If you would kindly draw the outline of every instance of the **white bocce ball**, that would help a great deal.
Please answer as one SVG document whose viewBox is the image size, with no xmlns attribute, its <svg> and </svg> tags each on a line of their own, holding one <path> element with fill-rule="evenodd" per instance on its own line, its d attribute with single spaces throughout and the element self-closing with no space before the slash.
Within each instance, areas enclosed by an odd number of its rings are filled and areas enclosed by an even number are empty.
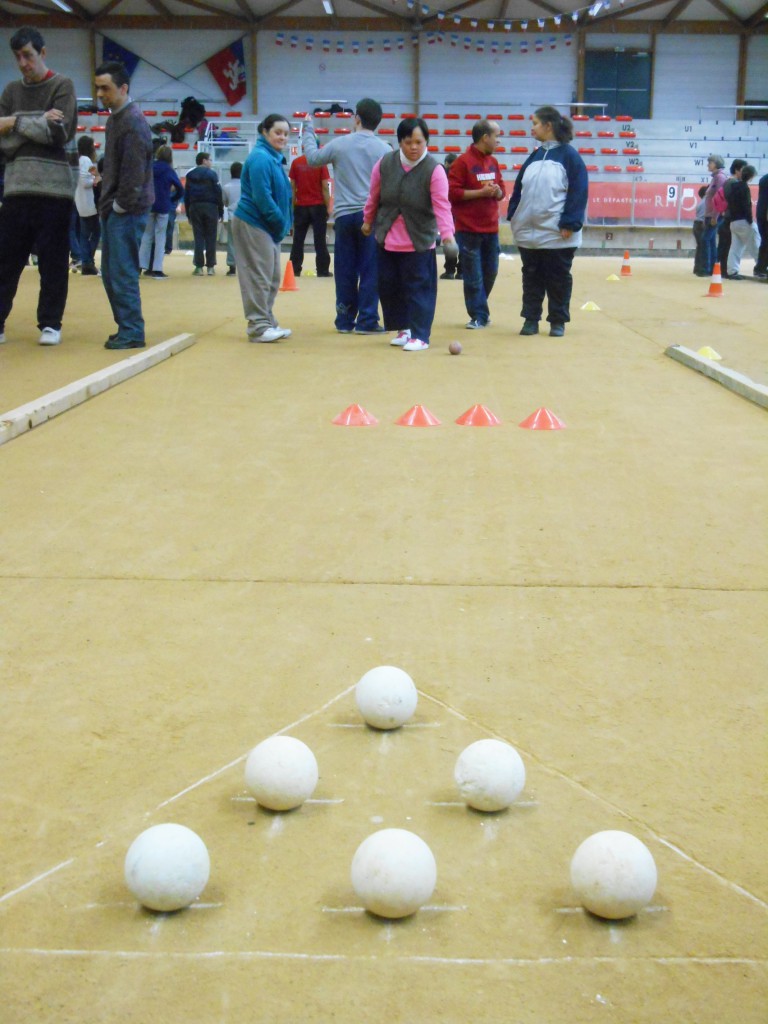
<svg viewBox="0 0 768 1024">
<path fill-rule="evenodd" d="M 210 872 L 210 859 L 205 843 L 194 831 L 180 824 L 166 823 L 153 826 L 141 833 L 129 847 L 125 860 L 125 881 L 132 894 L 147 908 L 159 911 L 174 911 L 188 906 L 202 893 L 208 881 Z"/>
<path fill-rule="evenodd" d="M 428 845 L 418 836 L 407 830 L 391 828 L 378 831 L 367 837 L 356 850 L 351 867 L 351 879 L 354 892 L 368 911 L 385 918 L 400 918 L 412 914 L 429 900 L 436 886 L 437 872 L 435 859 Z"/>
<path fill-rule="evenodd" d="M 258 744 L 250 753 L 245 764 L 245 782 L 248 789 L 255 797 L 259 804 L 271 810 L 282 811 L 296 808 L 312 795 L 317 784 L 319 775 L 317 762 L 314 755 L 308 746 L 297 738 L 279 735 L 271 737 Z"/>
<path fill-rule="evenodd" d="M 572 886 L 582 905 L 593 914 L 610 919 L 620 919 L 634 915 L 649 903 L 655 892 L 657 881 L 657 869 L 652 855 L 644 843 L 631 834 L 621 831 L 608 830 L 593 834 L 580 845 L 573 856 L 570 869 Z"/>
<path fill-rule="evenodd" d="M 355 694 L 358 709 L 368 725 L 381 730 L 388 730 L 400 727 L 412 717 L 418 703 L 418 694 L 412 678 L 402 669 L 391 666 L 380 666 L 366 672 L 357 684 Z"/>
<path fill-rule="evenodd" d="M 507 743 L 496 739 L 489 738 L 477 741 L 468 746 L 458 757 L 454 771 L 454 778 L 462 797 L 470 807 L 487 812 L 500 811 L 510 806 L 523 790 L 526 778 L 524 763 L 515 749 Z"/>
</svg>

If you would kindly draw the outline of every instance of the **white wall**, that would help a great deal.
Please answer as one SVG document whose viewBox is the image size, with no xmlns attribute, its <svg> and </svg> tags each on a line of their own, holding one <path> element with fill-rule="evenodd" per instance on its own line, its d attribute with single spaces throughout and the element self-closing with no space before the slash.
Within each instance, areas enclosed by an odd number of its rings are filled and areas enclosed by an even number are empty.
<svg viewBox="0 0 768 1024">
<path fill-rule="evenodd" d="M 699 107 L 713 106 L 719 104 L 736 104 L 739 42 L 737 36 L 700 36 L 660 35 L 657 39 L 654 73 L 653 118 L 722 119 L 733 120 L 736 112 L 732 109 L 720 108 L 699 111 Z"/>
<path fill-rule="evenodd" d="M 751 36 L 748 43 L 748 57 L 745 94 L 748 99 L 757 100 L 768 103 L 768 35 Z"/>
</svg>

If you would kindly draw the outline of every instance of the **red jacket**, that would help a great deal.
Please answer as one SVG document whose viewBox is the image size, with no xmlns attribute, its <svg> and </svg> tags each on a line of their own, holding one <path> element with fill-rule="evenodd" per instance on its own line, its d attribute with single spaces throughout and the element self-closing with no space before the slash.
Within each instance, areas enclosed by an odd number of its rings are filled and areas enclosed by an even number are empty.
<svg viewBox="0 0 768 1024">
<path fill-rule="evenodd" d="M 498 200 L 492 197 L 463 200 L 463 191 L 481 189 L 486 182 L 493 181 L 501 188 L 503 197 L 504 189 L 502 175 L 495 157 L 484 154 L 472 144 L 466 151 L 456 159 L 449 169 L 449 198 L 451 202 L 456 231 L 479 233 L 498 233 L 499 223 Z"/>
</svg>

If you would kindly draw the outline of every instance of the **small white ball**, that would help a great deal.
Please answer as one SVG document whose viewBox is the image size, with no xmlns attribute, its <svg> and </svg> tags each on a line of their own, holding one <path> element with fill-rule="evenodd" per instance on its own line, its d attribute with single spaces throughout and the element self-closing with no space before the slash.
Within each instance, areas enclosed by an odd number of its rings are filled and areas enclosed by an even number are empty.
<svg viewBox="0 0 768 1024">
<path fill-rule="evenodd" d="M 631 916 L 647 905 L 653 897 L 657 883 L 657 869 L 652 855 L 644 843 L 631 834 L 621 831 L 609 830 L 593 834 L 580 845 L 573 856 L 570 869 L 572 886 L 582 905 L 593 914 L 609 919 L 619 919 Z"/>
<path fill-rule="evenodd" d="M 404 670 L 391 666 L 380 666 L 366 672 L 357 684 L 355 694 L 358 708 L 367 725 L 383 730 L 388 730 L 400 727 L 412 717 L 418 702 L 418 695 L 414 682 Z"/>
<path fill-rule="evenodd" d="M 210 872 L 210 859 L 205 843 L 194 831 L 180 824 L 166 823 L 153 826 L 141 833 L 130 846 L 126 855 L 124 870 L 126 884 L 133 895 L 147 908 L 159 911 L 174 911 L 188 906 L 202 893 L 208 881 Z"/>
<path fill-rule="evenodd" d="M 260 805 L 272 810 L 282 811 L 296 808 L 312 795 L 318 782 L 319 774 L 316 758 L 308 746 L 297 738 L 280 735 L 268 738 L 254 748 L 247 758 L 245 768 L 245 784 Z"/>
<path fill-rule="evenodd" d="M 478 810 L 489 812 L 500 811 L 510 806 L 524 789 L 526 778 L 525 766 L 520 756 L 512 746 L 500 740 L 489 738 L 471 743 L 458 757 L 454 771 L 454 778 L 462 797 L 468 805 Z"/>
<path fill-rule="evenodd" d="M 391 828 L 377 831 L 366 838 L 357 849 L 351 865 L 351 880 L 354 891 L 368 911 L 385 918 L 400 918 L 412 914 L 427 902 L 433 893 L 438 878 L 435 859 L 428 845 L 417 835 L 407 830 Z"/>
</svg>

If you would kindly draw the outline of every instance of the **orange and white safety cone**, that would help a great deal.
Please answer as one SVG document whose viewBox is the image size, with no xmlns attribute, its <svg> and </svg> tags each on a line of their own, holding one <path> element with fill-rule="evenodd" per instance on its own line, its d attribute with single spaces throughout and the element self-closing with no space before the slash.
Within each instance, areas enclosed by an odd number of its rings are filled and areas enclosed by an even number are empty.
<svg viewBox="0 0 768 1024">
<path fill-rule="evenodd" d="M 705 297 L 723 297 L 723 288 L 721 274 L 721 268 L 719 262 L 714 264 L 711 281 L 708 293 Z"/>
<path fill-rule="evenodd" d="M 621 270 L 621 277 L 626 277 L 631 276 L 632 272 L 631 271 L 629 250 L 625 250 Z"/>
<path fill-rule="evenodd" d="M 299 290 L 296 283 L 294 269 L 291 261 L 289 260 L 286 265 L 283 281 L 279 289 L 280 292 L 293 291 Z"/>
</svg>

